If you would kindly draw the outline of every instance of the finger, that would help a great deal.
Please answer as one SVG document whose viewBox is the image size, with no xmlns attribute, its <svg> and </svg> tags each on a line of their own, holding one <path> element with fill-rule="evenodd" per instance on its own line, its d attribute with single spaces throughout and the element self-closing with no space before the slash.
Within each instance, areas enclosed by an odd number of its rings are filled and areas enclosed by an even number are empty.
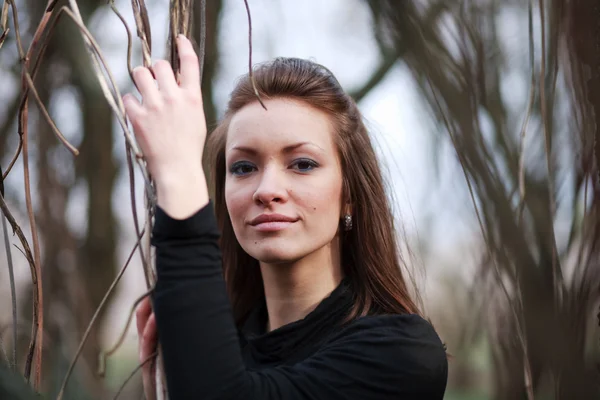
<svg viewBox="0 0 600 400">
<path fill-rule="evenodd" d="M 156 322 L 154 314 L 152 313 L 149 318 L 144 329 L 141 349 L 141 353 L 140 355 L 143 361 L 153 353 L 155 352 L 157 345 L 157 333 Z"/>
<path fill-rule="evenodd" d="M 200 86 L 199 65 L 198 57 L 194 50 L 191 42 L 183 35 L 179 35 L 177 38 L 177 43 L 180 65 L 180 86 L 185 89 L 197 90 Z"/>
<path fill-rule="evenodd" d="M 153 69 L 158 85 L 159 91 L 168 93 L 172 93 L 179 88 L 178 87 L 171 65 L 165 60 L 159 60 L 154 63 Z"/>
<path fill-rule="evenodd" d="M 146 298 L 141 301 L 136 311 L 136 323 L 138 335 L 141 340 L 143 335 L 145 326 L 146 326 L 149 318 L 152 313 L 152 310 L 150 300 L 147 296 Z"/>
<path fill-rule="evenodd" d="M 151 72 L 147 68 L 139 66 L 133 70 L 133 74 L 134 80 L 139 91 L 142 96 L 142 100 L 143 104 L 157 104 L 159 100 L 159 92 Z"/>
<path fill-rule="evenodd" d="M 143 108 L 140 102 L 136 97 L 131 94 L 127 94 L 123 96 L 123 103 L 127 116 L 133 121 L 142 114 Z"/>
</svg>

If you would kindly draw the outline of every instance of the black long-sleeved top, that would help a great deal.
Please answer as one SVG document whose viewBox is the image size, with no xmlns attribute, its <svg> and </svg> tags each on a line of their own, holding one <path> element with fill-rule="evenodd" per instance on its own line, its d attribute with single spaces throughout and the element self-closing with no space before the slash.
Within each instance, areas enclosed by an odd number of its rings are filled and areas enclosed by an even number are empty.
<svg viewBox="0 0 600 400">
<path fill-rule="evenodd" d="M 218 244 L 219 233 L 212 208 L 208 205 L 186 220 L 171 219 L 161 208 L 157 209 L 152 241 L 156 249 L 157 282 L 153 300 L 170 400 L 189 399 L 224 400 L 332 400 L 443 399 L 447 377 L 447 359 L 442 343 L 430 324 L 417 315 L 385 315 L 361 317 L 348 323 L 342 324 L 352 302 L 351 286 L 347 278 L 305 318 L 265 333 L 266 313 L 264 305 L 253 312 L 240 332 L 236 329 L 223 278 L 220 250 Z"/>
</svg>

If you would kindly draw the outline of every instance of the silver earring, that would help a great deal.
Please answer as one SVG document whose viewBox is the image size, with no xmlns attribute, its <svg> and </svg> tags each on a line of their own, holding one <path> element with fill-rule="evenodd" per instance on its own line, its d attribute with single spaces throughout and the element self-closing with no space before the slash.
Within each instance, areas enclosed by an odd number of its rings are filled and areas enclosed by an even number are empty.
<svg viewBox="0 0 600 400">
<path fill-rule="evenodd" d="M 353 225 L 352 221 L 352 217 L 350 214 L 346 214 L 343 219 L 344 219 L 344 227 L 345 231 L 349 231 L 352 229 Z"/>
</svg>

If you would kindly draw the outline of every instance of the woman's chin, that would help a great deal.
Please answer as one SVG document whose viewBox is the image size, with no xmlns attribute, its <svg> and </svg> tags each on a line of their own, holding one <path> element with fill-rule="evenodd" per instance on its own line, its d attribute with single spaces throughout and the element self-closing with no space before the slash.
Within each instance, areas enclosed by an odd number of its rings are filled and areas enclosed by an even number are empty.
<svg viewBox="0 0 600 400">
<path fill-rule="evenodd" d="M 259 262 L 267 264 L 288 264 L 297 261 L 300 257 L 293 257 L 287 254 L 281 254 L 281 252 L 262 252 L 255 257 Z"/>
<path fill-rule="evenodd" d="M 265 247 L 259 248 L 250 249 L 250 251 L 246 250 L 248 254 L 257 260 L 262 263 L 271 264 L 282 264 L 295 262 L 303 256 L 290 251 L 283 251 L 282 247 L 272 248 Z"/>
</svg>

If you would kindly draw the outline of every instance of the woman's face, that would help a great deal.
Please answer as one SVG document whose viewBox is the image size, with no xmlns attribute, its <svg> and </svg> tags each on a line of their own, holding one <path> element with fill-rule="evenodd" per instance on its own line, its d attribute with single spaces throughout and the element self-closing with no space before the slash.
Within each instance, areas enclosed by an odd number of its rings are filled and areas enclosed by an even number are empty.
<svg viewBox="0 0 600 400">
<path fill-rule="evenodd" d="M 245 106 L 233 116 L 227 133 L 225 199 L 235 235 L 241 246 L 250 256 L 264 263 L 282 263 L 293 262 L 331 245 L 337 234 L 341 213 L 342 175 L 338 154 L 334 143 L 331 122 L 327 114 L 299 101 L 284 99 L 265 100 L 267 111 L 257 102 Z"/>
</svg>

